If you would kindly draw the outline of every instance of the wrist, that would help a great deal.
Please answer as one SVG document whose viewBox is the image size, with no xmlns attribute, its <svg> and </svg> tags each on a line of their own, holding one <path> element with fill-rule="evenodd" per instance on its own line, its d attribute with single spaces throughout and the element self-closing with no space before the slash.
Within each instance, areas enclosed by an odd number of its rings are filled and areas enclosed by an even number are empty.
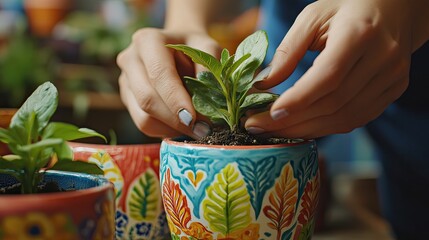
<svg viewBox="0 0 429 240">
<path fill-rule="evenodd" d="M 167 3 L 167 8 L 165 21 L 164 28 L 167 30 L 179 31 L 184 32 L 203 33 L 207 33 L 207 27 L 209 23 L 208 5 L 210 1 L 200 0 L 169 0 Z"/>
</svg>

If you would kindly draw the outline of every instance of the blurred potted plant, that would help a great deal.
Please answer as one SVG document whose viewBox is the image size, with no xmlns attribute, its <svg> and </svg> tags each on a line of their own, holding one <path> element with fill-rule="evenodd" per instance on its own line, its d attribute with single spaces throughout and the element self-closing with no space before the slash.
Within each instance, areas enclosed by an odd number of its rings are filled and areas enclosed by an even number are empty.
<svg viewBox="0 0 429 240">
<path fill-rule="evenodd" d="M 24 9 L 27 15 L 31 33 L 38 37 L 49 37 L 57 23 L 59 23 L 67 14 L 71 8 L 73 1 L 71 0 L 24 0 Z"/>
<path fill-rule="evenodd" d="M 250 135 L 242 128 L 240 121 L 246 110 L 257 107 L 263 107 L 275 100 L 277 96 L 270 93 L 249 93 L 253 83 L 260 80 L 254 74 L 264 59 L 268 45 L 266 33 L 258 30 L 241 42 L 234 55 L 230 55 L 228 50 L 223 49 L 220 61 L 205 52 L 183 45 L 166 45 L 185 54 L 195 62 L 202 65 L 210 71 L 200 73 L 195 77 L 185 77 L 186 85 L 192 94 L 192 101 L 196 110 L 210 119 L 217 126 L 209 136 L 197 141 L 186 139 L 165 139 L 161 146 L 161 183 L 163 200 L 171 233 L 173 239 L 189 238 L 194 239 L 311 239 L 314 227 L 314 217 L 318 201 L 319 187 L 319 176 L 316 146 L 314 140 L 263 138 Z"/>
<path fill-rule="evenodd" d="M 52 51 L 45 47 L 37 45 L 36 41 L 32 38 L 25 35 L 23 30 L 17 30 L 8 40 L 4 51 L 0 52 L 0 93 L 2 97 L 2 101 L 0 103 L 0 108 L 15 108 L 19 107 L 35 88 L 41 84 L 47 79 L 52 78 L 55 73 L 56 65 L 56 60 Z"/>
<path fill-rule="evenodd" d="M 69 124 L 49 121 L 56 109 L 58 102 L 58 92 L 52 83 L 46 82 L 37 88 L 16 113 L 12 119 L 8 129 L 0 128 L 0 141 L 7 144 L 12 154 L 0 157 L 0 190 L 4 195 L 0 199 L 0 238 L 5 239 L 100 239 L 112 239 L 114 235 L 114 210 L 113 187 L 105 178 L 101 176 L 103 172 L 97 165 L 81 161 L 73 161 L 73 153 L 66 141 L 80 138 L 97 136 L 105 138 L 93 130 L 80 128 Z"/>
</svg>

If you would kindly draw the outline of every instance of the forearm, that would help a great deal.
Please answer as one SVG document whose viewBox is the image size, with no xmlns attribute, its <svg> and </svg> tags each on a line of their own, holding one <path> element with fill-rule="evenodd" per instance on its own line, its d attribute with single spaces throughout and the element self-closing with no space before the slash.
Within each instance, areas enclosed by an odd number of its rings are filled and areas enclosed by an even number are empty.
<svg viewBox="0 0 429 240">
<path fill-rule="evenodd" d="M 216 0 L 168 0 L 167 3 L 165 26 L 166 29 L 177 30 L 183 30 L 197 32 L 206 32 L 207 26 L 211 17 L 210 14 L 210 9 L 216 4 Z"/>
</svg>

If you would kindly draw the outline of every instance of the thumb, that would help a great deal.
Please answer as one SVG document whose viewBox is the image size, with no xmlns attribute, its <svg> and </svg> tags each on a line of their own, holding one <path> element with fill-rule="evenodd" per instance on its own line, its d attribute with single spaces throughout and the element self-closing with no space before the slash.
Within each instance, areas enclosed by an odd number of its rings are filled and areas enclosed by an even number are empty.
<svg viewBox="0 0 429 240">
<path fill-rule="evenodd" d="M 268 67 L 262 71 L 256 78 L 263 79 L 262 81 L 255 83 L 255 87 L 259 89 L 268 89 L 273 87 L 284 81 L 286 79 L 292 74 L 300 60 L 303 58 L 306 52 L 310 47 L 316 35 L 317 29 L 317 25 L 315 24 L 314 17 L 309 14 L 302 13 L 297 18 L 295 22 L 285 36 L 280 44 L 277 48 L 272 60 Z"/>
</svg>

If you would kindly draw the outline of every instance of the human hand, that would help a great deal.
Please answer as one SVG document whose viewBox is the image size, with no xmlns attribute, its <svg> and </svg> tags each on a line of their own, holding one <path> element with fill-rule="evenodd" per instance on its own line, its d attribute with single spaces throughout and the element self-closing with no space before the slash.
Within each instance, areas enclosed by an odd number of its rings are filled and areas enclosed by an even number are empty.
<svg viewBox="0 0 429 240">
<path fill-rule="evenodd" d="M 134 34 L 131 44 L 118 55 L 117 62 L 122 71 L 119 79 L 120 93 L 121 97 L 137 127 L 148 136 L 159 137 L 172 137 L 184 134 L 196 138 L 207 135 L 211 129 L 204 121 L 196 121 L 197 115 L 192 104 L 191 99 L 182 82 L 181 76 L 192 76 L 202 70 L 200 66 L 196 66 L 186 57 L 182 54 L 166 47 L 165 45 L 183 43 L 215 55 L 219 52 L 217 44 L 206 33 L 185 33 L 159 29 L 147 28 L 138 31 Z"/>
<path fill-rule="evenodd" d="M 269 76 L 255 86 L 261 89 L 268 89 L 278 84 L 289 76 L 308 49 L 321 51 L 310 69 L 298 80 L 294 86 L 285 91 L 272 106 L 269 112 L 252 115 L 245 123 L 246 129 L 251 133 L 294 138 L 314 138 L 335 133 L 344 133 L 364 125 L 381 114 L 387 106 L 401 96 L 408 86 L 411 54 L 428 39 L 427 23 L 423 23 L 421 15 L 415 12 L 429 9 L 421 6 L 427 4 L 419 0 L 412 3 L 404 0 L 363 0 L 359 1 L 345 0 L 320 0 L 307 6 L 298 17 L 278 48 L 269 69 L 264 72 Z"/>
</svg>

